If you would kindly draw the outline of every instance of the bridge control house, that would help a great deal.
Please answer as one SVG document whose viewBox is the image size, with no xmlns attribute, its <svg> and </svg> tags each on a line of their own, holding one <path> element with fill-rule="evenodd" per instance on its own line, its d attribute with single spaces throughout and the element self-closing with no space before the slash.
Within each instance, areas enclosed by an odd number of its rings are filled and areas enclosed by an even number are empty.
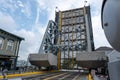
<svg viewBox="0 0 120 80">
<path fill-rule="evenodd" d="M 16 67 L 17 60 L 19 51 L 20 42 L 23 40 L 24 40 L 24 38 L 17 36 L 6 31 L 2 29 L 0 29 L 0 68 L 4 67 L 8 69 L 9 70 L 17 68 Z"/>
</svg>

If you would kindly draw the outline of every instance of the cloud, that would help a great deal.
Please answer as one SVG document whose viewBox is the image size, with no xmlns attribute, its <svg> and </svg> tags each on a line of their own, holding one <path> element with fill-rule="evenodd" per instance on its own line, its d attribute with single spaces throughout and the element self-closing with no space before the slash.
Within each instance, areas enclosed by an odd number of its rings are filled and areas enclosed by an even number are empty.
<svg viewBox="0 0 120 80">
<path fill-rule="evenodd" d="M 46 0 L 37 0 L 40 10 L 47 10 L 48 11 L 49 19 L 54 19 L 55 12 L 55 8 L 58 7 L 58 9 L 62 11 L 71 9 L 83 7 L 84 5 L 84 0 L 65 0 L 67 1 L 61 0 L 51 0 L 48 4 L 48 1 Z M 95 1 L 97 0 L 87 0 L 87 5 L 90 5 L 92 9 L 92 11 L 95 15 L 97 11 L 98 14 L 99 13 L 101 6 L 102 1 L 100 0 Z"/>
<path fill-rule="evenodd" d="M 41 9 L 37 8 L 37 12 L 36 17 L 35 24 L 37 24 L 39 20 L 40 14 L 40 10 Z"/>
<path fill-rule="evenodd" d="M 31 6 L 29 2 L 27 2 L 23 4 L 22 5 L 22 1 L 21 4 L 18 5 L 22 8 L 21 11 L 22 12 L 29 18 L 31 15 Z M 24 5 L 24 6 L 23 7 L 23 5 Z"/>
<path fill-rule="evenodd" d="M 54 19 L 55 12 L 55 8 L 58 7 L 59 10 L 65 10 L 74 8 L 78 7 L 76 8 L 84 6 L 83 5 L 84 0 L 65 0 L 67 1 L 61 0 L 52 0 L 48 2 L 47 0 L 37 0 L 39 5 L 40 10 L 46 10 L 49 12 L 47 13 L 49 18 L 48 17 L 48 21 L 50 19 Z"/>
<path fill-rule="evenodd" d="M 2 10 L 8 12 L 9 12 L 14 15 L 14 12 L 18 10 L 19 10 L 23 13 L 29 18 L 31 15 L 31 6 L 29 1 L 28 3 L 28 1 L 23 3 L 21 0 L 15 0 L 17 1 L 11 0 L 0 0 L 0 7 L 2 7 Z"/>
<path fill-rule="evenodd" d="M 101 46 L 106 46 L 111 47 L 106 38 L 103 30 L 101 26 L 101 16 L 100 15 L 92 17 L 92 23 L 93 29 L 94 39 L 95 47 L 97 48 Z"/>
<path fill-rule="evenodd" d="M 38 53 L 38 52 L 42 39 L 45 29 L 45 27 L 39 27 L 42 25 L 39 24 L 38 24 L 34 25 L 34 26 L 31 31 L 30 31 L 23 29 L 15 31 L 14 33 L 18 35 L 23 37 L 24 39 L 25 37 L 25 40 L 21 42 L 21 48 L 20 46 L 19 57 L 20 55 L 19 59 L 22 60 L 27 60 L 28 55 L 31 53 Z"/>
<path fill-rule="evenodd" d="M 16 10 L 17 6 L 16 7 L 15 1 L 11 0 L 0 0 L 0 6 L 2 6 L 2 9 L 6 11 L 8 11 L 8 10 L 12 13 Z"/>
<path fill-rule="evenodd" d="M 6 30 L 11 31 L 17 29 L 17 25 L 13 18 L 9 15 L 7 14 L 3 14 L 1 11 L 0 13 L 0 28 L 2 28 Z"/>
<path fill-rule="evenodd" d="M 23 7 L 24 7 L 23 3 L 21 1 L 17 1 L 18 6 Z"/>
</svg>

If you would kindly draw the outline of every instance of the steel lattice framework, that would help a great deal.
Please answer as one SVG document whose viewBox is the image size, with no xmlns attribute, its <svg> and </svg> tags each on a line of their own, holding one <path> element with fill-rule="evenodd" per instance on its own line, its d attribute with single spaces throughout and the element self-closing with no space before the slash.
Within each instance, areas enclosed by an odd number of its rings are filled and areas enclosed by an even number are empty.
<svg viewBox="0 0 120 80">
<path fill-rule="evenodd" d="M 62 65 L 62 68 L 73 69 L 75 65 L 75 58 L 77 53 L 88 51 L 89 52 L 94 50 L 93 36 L 92 29 L 91 19 L 90 10 L 90 6 L 82 7 L 84 8 L 80 8 L 69 10 L 56 12 L 55 22 L 51 20 L 49 22 L 41 44 L 39 51 L 39 53 L 52 53 L 58 56 L 58 66 L 60 69 Z"/>
<path fill-rule="evenodd" d="M 39 51 L 39 53 L 54 53 L 52 54 L 57 55 L 58 50 L 59 46 L 57 45 L 59 33 L 58 28 L 58 24 L 57 26 L 56 22 L 55 22 L 51 20 L 50 20 L 47 27 L 42 41 Z"/>
<path fill-rule="evenodd" d="M 79 8 L 70 10 L 62 11 L 57 12 L 56 19 L 57 19 L 56 22 L 58 22 L 59 26 L 60 34 L 61 34 L 59 39 L 59 45 L 61 45 L 61 48 L 59 53 L 58 51 L 58 55 L 60 52 L 61 60 L 61 64 L 62 68 L 73 69 L 75 65 L 75 58 L 77 53 L 88 51 L 89 52 L 94 50 L 93 36 L 92 29 L 91 19 L 90 10 L 90 6 L 86 6 L 88 7 Z"/>
</svg>

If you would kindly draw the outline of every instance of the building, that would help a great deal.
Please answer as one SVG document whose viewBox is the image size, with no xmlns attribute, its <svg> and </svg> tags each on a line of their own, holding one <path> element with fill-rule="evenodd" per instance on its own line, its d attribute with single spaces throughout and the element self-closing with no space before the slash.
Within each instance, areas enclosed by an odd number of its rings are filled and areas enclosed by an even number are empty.
<svg viewBox="0 0 120 80">
<path fill-rule="evenodd" d="M 93 35 L 91 19 L 90 8 L 90 6 L 85 6 L 81 8 L 74 9 L 63 11 L 56 12 L 56 15 L 55 22 L 57 22 L 59 27 L 60 33 L 59 39 L 58 43 L 61 47 L 60 51 L 57 53 L 61 55 L 61 65 L 66 68 L 66 67 L 71 68 L 71 67 L 73 68 L 75 62 L 75 58 L 77 53 L 86 52 L 86 51 L 89 52 L 94 51 L 94 46 Z"/>
<path fill-rule="evenodd" d="M 9 69 L 15 69 L 16 68 L 16 64 L 18 56 L 19 49 L 20 43 L 23 39 L 24 41 L 24 38 L 17 36 L 6 31 L 2 29 L 0 29 L 0 62 L 1 66 L 7 67 Z"/>
</svg>

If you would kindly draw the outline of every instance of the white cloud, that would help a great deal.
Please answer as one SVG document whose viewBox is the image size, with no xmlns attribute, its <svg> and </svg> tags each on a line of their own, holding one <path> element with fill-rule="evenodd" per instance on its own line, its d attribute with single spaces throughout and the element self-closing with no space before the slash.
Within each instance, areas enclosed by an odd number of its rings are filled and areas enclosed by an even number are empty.
<svg viewBox="0 0 120 80">
<path fill-rule="evenodd" d="M 25 3 L 24 3 L 19 0 L 17 0 L 17 2 L 13 0 L 0 0 L 0 5 L 2 6 L 2 10 L 8 12 L 8 9 L 11 13 L 12 14 L 19 8 L 21 11 L 22 12 L 29 18 L 31 15 L 31 6 L 29 1 Z"/>
<path fill-rule="evenodd" d="M 22 12 L 29 18 L 31 15 L 31 6 L 29 2 L 23 4 L 22 3 L 18 5 L 20 6 L 21 4 L 22 6 L 21 9 L 22 7 L 21 12 Z M 24 5 L 24 6 L 23 7 L 23 5 Z"/>
<path fill-rule="evenodd" d="M 11 31 L 17 29 L 17 25 L 13 18 L 9 15 L 5 14 L 4 15 L 1 11 L 0 13 L 0 28 L 2 28 L 6 30 Z"/>
<path fill-rule="evenodd" d="M 35 24 L 37 24 L 40 16 L 40 10 L 41 9 L 37 8 L 37 12 L 36 17 Z"/>
<path fill-rule="evenodd" d="M 42 38 L 45 30 L 45 27 L 40 27 L 41 25 L 40 24 L 36 24 L 36 26 L 35 24 L 31 31 L 28 31 L 24 29 L 18 30 L 20 31 L 15 31 L 14 33 L 18 35 L 23 37 L 24 39 L 25 37 L 25 40 L 21 42 L 21 48 L 20 46 L 19 57 L 20 55 L 19 59 L 22 60 L 27 60 L 28 55 L 31 53 L 38 53 L 38 52 Z"/>
<path fill-rule="evenodd" d="M 3 8 L 5 11 L 7 9 L 11 11 L 11 13 L 14 12 L 17 7 L 16 5 L 15 7 L 15 1 L 9 0 L 0 0 L 0 4 Z"/>
<path fill-rule="evenodd" d="M 58 7 L 59 10 L 65 10 L 74 8 L 78 7 L 76 8 L 81 7 L 82 7 L 84 2 L 84 0 L 65 0 L 67 1 L 61 0 L 52 0 L 48 2 L 47 0 L 36 0 L 38 1 L 40 10 L 46 10 L 49 12 L 46 14 L 50 15 L 48 16 L 49 18 L 47 19 L 54 19 L 55 12 L 55 8 Z"/>
<path fill-rule="evenodd" d="M 21 1 L 17 1 L 18 6 L 23 7 L 24 7 L 23 3 Z"/>
<path fill-rule="evenodd" d="M 37 0 L 39 5 L 40 10 L 47 10 L 48 11 L 49 19 L 54 19 L 55 12 L 55 8 L 58 7 L 59 10 L 64 11 L 62 10 L 67 10 L 77 8 L 83 7 L 84 5 L 84 0 L 65 0 L 67 1 L 61 0 L 52 0 L 48 2 L 47 0 Z M 94 7 L 93 11 L 96 15 L 96 13 L 100 14 L 99 10 L 100 11 L 102 1 L 100 0 L 95 1 L 97 0 L 87 0 L 87 5 L 90 5 L 93 9 Z"/>
<path fill-rule="evenodd" d="M 93 33 L 94 37 L 94 38 L 95 47 L 97 48 L 101 46 L 106 46 L 111 47 L 107 40 L 106 39 L 104 32 L 101 26 L 101 16 L 99 15 L 97 16 L 92 17 Z"/>
</svg>

